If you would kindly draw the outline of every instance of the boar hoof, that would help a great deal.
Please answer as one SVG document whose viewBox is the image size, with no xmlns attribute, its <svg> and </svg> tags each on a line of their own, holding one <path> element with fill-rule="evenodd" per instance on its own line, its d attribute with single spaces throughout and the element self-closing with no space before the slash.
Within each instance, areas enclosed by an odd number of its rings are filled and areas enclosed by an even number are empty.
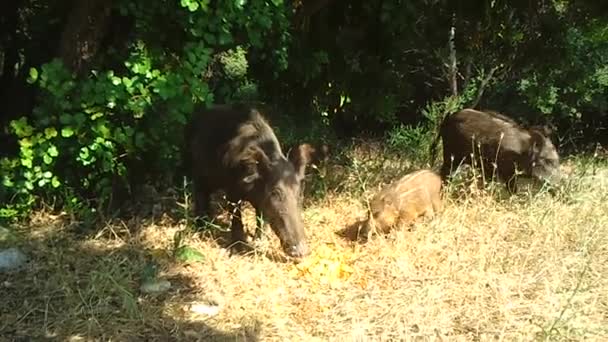
<svg viewBox="0 0 608 342">
<path fill-rule="evenodd" d="M 249 252 L 253 251 L 253 248 L 244 241 L 242 240 L 234 240 L 230 246 L 231 254 L 245 254 Z"/>
</svg>

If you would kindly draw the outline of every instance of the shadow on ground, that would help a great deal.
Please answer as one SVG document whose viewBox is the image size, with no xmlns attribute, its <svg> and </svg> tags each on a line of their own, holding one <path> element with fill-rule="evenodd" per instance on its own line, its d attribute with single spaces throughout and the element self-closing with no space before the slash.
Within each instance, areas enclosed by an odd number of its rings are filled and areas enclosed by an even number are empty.
<svg viewBox="0 0 608 342">
<path fill-rule="evenodd" d="M 367 220 L 359 220 L 354 222 L 339 230 L 334 233 L 338 236 L 348 241 L 353 242 L 362 242 L 365 240 L 359 236 L 359 230 L 366 221 Z"/>
<path fill-rule="evenodd" d="M 9 273 L 0 273 L 0 341 L 30 341 L 34 340 L 81 341 L 101 340 L 136 341 L 257 341 L 261 326 L 255 318 L 247 319 L 237 328 L 225 332 L 211 326 L 212 317 L 206 317 L 200 320 L 192 320 L 178 313 L 184 308 L 173 308 L 168 305 L 169 300 L 176 296 L 203 299 L 192 279 L 179 275 L 171 276 L 171 272 L 166 276 L 173 286 L 168 291 L 154 295 L 141 293 L 140 289 L 145 267 L 154 257 L 154 250 L 137 244 L 131 239 L 114 239 L 82 239 L 75 235 L 63 223 L 43 224 L 39 226 L 34 225 L 15 229 L 19 237 L 18 247 L 29 256 L 28 264 L 20 270 Z M 118 235 L 129 235 L 127 230 Z M 172 262 L 165 260 L 165 267 Z"/>
</svg>

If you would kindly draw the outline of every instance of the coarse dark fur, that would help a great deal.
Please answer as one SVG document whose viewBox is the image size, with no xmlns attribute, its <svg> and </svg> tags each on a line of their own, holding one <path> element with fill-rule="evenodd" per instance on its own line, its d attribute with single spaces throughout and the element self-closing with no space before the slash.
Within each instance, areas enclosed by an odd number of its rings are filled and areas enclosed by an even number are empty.
<svg viewBox="0 0 608 342">
<path fill-rule="evenodd" d="M 482 168 L 485 179 L 491 179 L 495 171 L 499 179 L 506 184 L 507 188 L 512 192 L 516 191 L 515 173 L 517 168 L 523 175 L 539 179 L 554 180 L 559 176 L 559 156 L 555 147 L 549 137 L 550 131 L 546 128 L 535 127 L 525 128 L 504 114 L 480 111 L 468 108 L 464 109 L 445 118 L 440 127 L 439 133 L 431 147 L 431 164 L 435 159 L 437 142 L 441 136 L 443 144 L 443 162 L 441 170 L 441 177 L 445 180 L 450 173 L 462 163 L 472 165 L 471 153 L 475 156 L 476 166 Z"/>
<path fill-rule="evenodd" d="M 241 201 L 249 201 L 258 213 L 263 214 L 278 237 L 286 254 L 293 257 L 303 257 L 310 253 L 308 245 L 299 201 L 300 187 L 306 165 L 306 159 L 296 155 L 289 160 L 283 153 L 279 142 L 271 127 L 259 111 L 246 105 L 220 105 L 207 109 L 198 111 L 187 126 L 185 134 L 186 144 L 186 163 L 190 165 L 194 188 L 195 214 L 203 217 L 209 214 L 209 205 L 210 195 L 217 190 L 224 190 L 231 205 L 232 221 L 231 227 L 233 242 L 246 242 L 241 215 Z"/>
</svg>

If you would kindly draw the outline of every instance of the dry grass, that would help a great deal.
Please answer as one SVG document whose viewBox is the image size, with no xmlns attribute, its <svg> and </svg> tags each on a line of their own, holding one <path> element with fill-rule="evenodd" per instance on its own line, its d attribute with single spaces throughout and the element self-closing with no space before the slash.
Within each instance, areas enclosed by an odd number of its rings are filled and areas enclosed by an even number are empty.
<svg viewBox="0 0 608 342">
<path fill-rule="evenodd" d="M 569 340 L 604 341 L 608 338 L 608 170 L 602 169 L 593 174 L 583 174 L 583 167 L 576 166 L 567 189 L 554 197 L 544 194 L 499 200 L 485 192 L 447 200 L 441 216 L 421 220 L 409 230 L 405 227 L 361 245 L 343 238 L 336 233 L 366 217 L 364 198 L 379 188 L 381 170 L 387 182 L 399 173 L 400 161 L 368 161 L 335 168 L 324 178 L 331 190 L 321 199 L 307 203 L 305 219 L 313 248 L 328 247 L 350 267 L 353 273 L 326 285 L 314 273 L 296 277 L 293 264 L 280 258 L 277 239 L 272 235 L 250 255 L 232 255 L 212 238 L 190 234 L 185 241 L 206 256 L 204 261 L 181 265 L 171 257 L 173 235 L 184 226 L 173 222 L 112 224 L 94 237 L 77 237 L 61 219 L 51 220 L 47 214 L 20 230 L 27 238 L 24 249 L 34 258 L 28 270 L 1 279 L 0 333 L 6 340 L 25 335 L 36 340 L 46 336 L 62 340 L 163 341 L 167 340 L 360 341 L 406 341 Z M 174 284 L 170 292 L 157 296 L 139 294 L 139 275 L 146 261 L 153 259 L 160 264 L 161 276 Z M 215 302 L 221 308 L 216 316 L 195 315 L 188 310 L 190 303 Z M 252 212 L 247 213 L 247 226 L 253 227 Z M 337 173 L 339 169 L 350 171 L 350 177 Z"/>
</svg>

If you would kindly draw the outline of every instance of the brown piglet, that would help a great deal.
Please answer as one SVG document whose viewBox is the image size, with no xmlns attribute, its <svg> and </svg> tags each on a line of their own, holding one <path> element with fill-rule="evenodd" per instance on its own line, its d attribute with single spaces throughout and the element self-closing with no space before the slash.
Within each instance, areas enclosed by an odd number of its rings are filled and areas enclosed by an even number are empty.
<svg viewBox="0 0 608 342">
<path fill-rule="evenodd" d="M 384 233 L 388 233 L 392 228 L 403 225 L 408 225 L 414 222 L 419 216 L 433 216 L 442 209 L 441 191 L 442 181 L 439 175 L 431 170 L 423 169 L 408 174 L 394 182 L 386 186 L 371 199 L 370 206 L 370 210 L 367 220 L 363 223 L 359 232 L 359 237 L 366 240 L 373 231 Z"/>
</svg>

